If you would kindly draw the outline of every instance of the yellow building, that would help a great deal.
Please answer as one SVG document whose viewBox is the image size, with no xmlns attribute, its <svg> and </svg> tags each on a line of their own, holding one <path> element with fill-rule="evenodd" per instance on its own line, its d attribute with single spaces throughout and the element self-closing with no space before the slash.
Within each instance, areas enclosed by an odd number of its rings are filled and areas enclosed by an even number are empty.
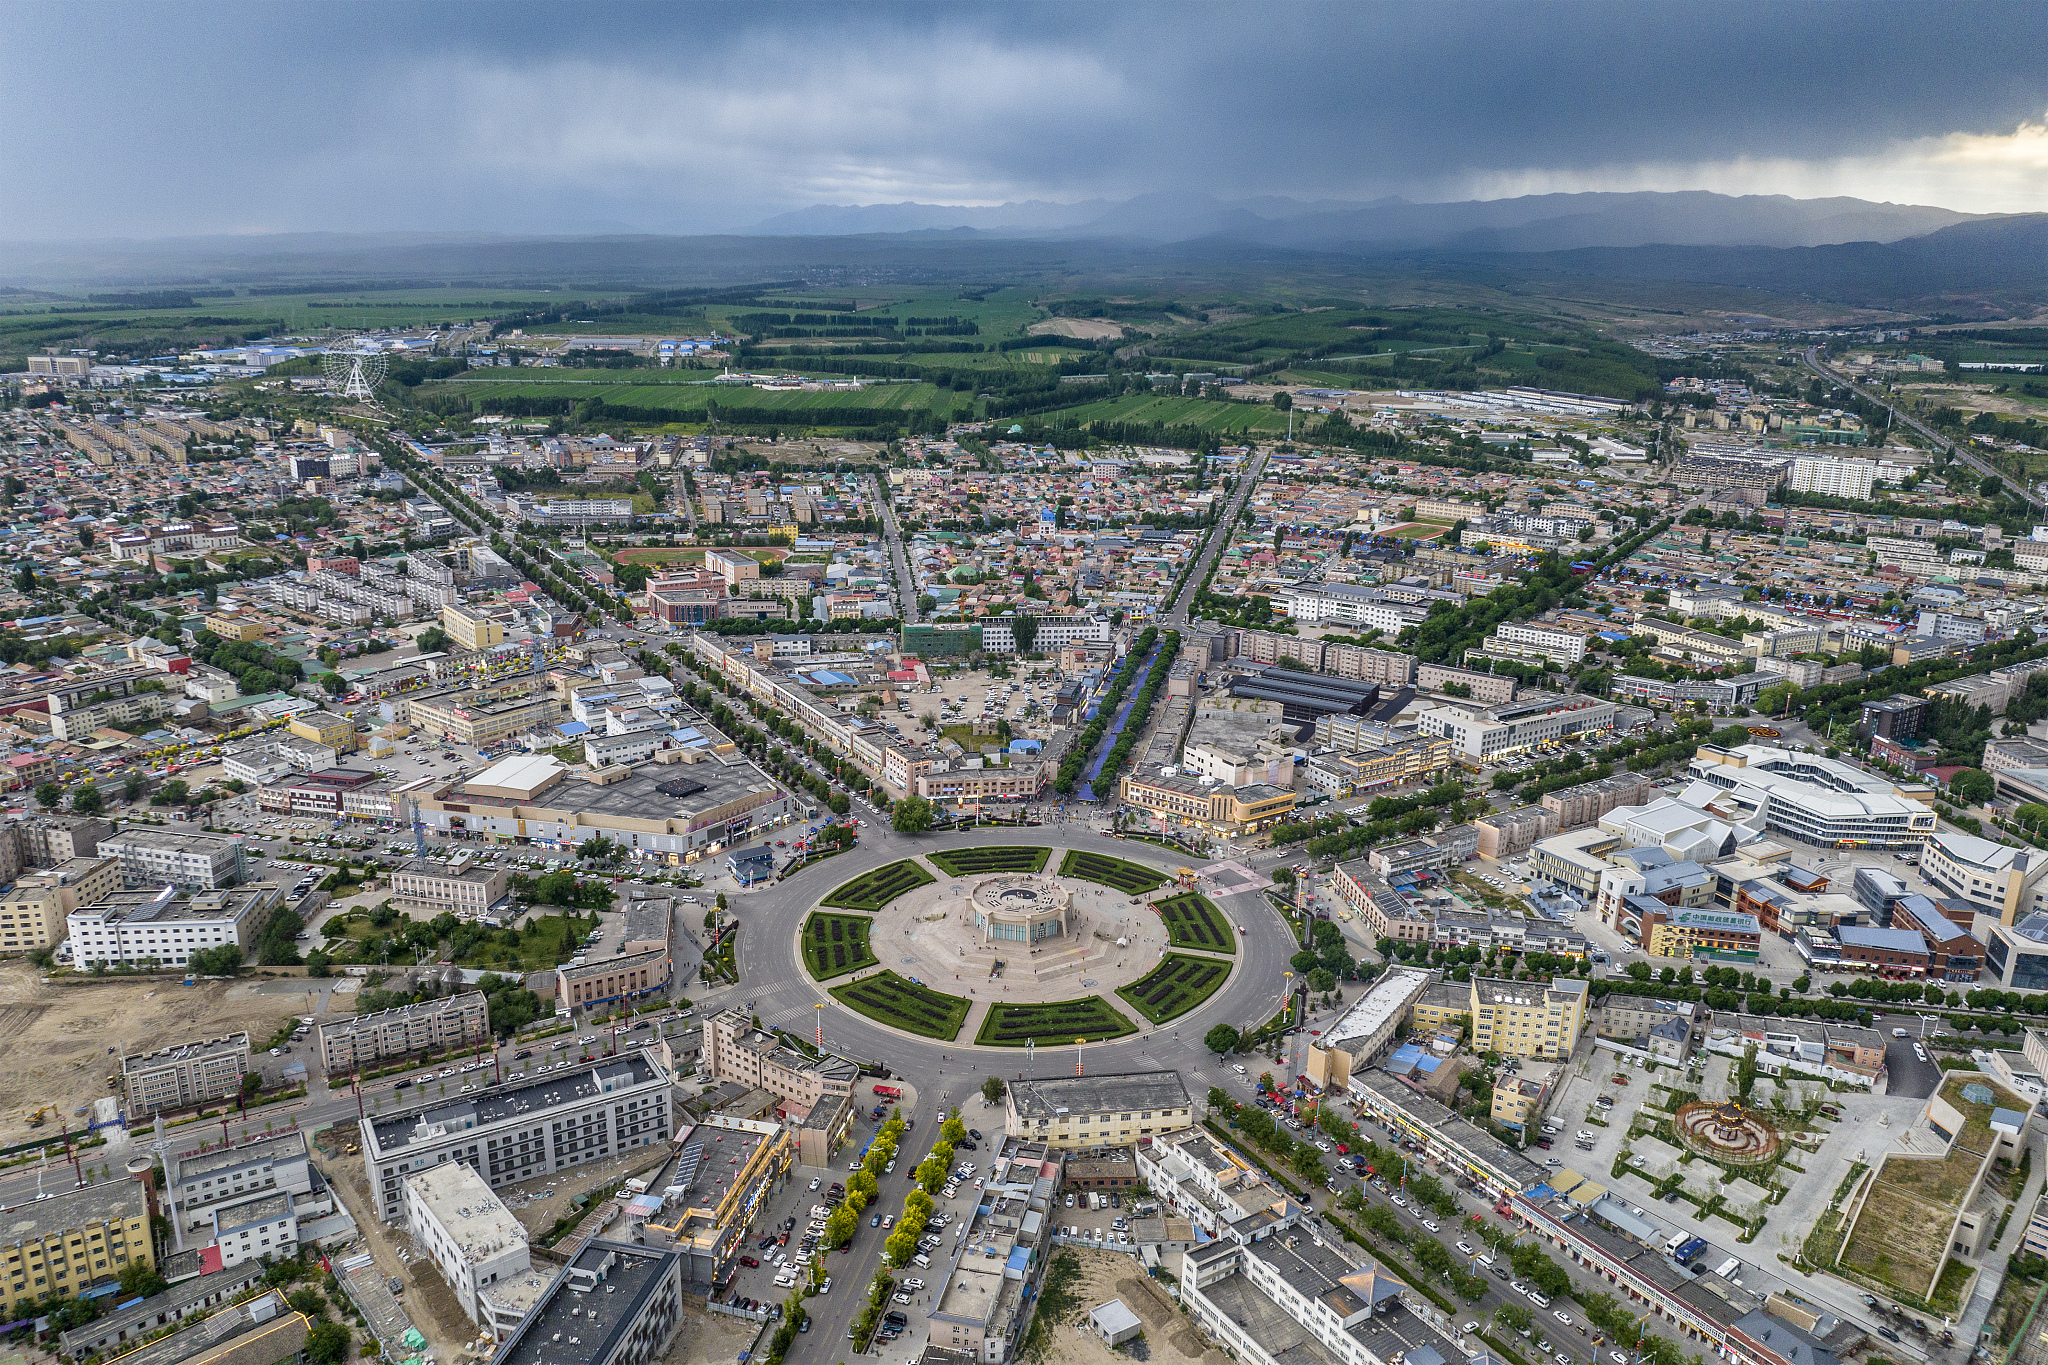
<svg viewBox="0 0 2048 1365">
<path fill-rule="evenodd" d="M 442 607 L 441 626 L 460 649 L 470 652 L 485 649 L 505 643 L 504 624 L 488 616 L 451 603 Z"/>
<path fill-rule="evenodd" d="M 356 746 L 354 722 L 332 713 L 316 711 L 296 715 L 290 718 L 287 728 L 290 734 L 336 749 L 337 754 L 352 752 Z"/>
<path fill-rule="evenodd" d="M 1473 1022 L 1473 1050 L 1513 1057 L 1568 1058 L 1585 1024 L 1589 985 L 1584 981 L 1562 980 L 1546 983 L 1474 977 L 1470 984 L 1469 1007 Z"/>
<path fill-rule="evenodd" d="M 452 740 L 460 744 L 490 746 L 504 739 L 555 721 L 562 711 L 552 694 L 540 694 L 494 701 L 481 700 L 485 693 L 465 691 L 426 701 L 414 701 L 410 708 L 411 720 L 422 736 L 439 741 Z"/>
<path fill-rule="evenodd" d="M 24 953 L 57 946 L 67 936 L 67 916 L 82 906 L 96 905 L 122 887 L 119 859 L 111 857 L 75 857 L 50 870 L 20 877 L 0 902 L 0 954 Z"/>
<path fill-rule="evenodd" d="M 0 1310 L 18 1318 L 22 1306 L 57 1291 L 71 1296 L 118 1277 L 122 1267 L 133 1261 L 155 1265 L 144 1187 L 136 1179 L 124 1178 L 93 1184 L 22 1205 L 10 1215 L 9 1230 L 0 1237 Z"/>
<path fill-rule="evenodd" d="M 263 625 L 254 619 L 227 616 L 216 613 L 203 617 L 203 627 L 224 640 L 243 642 L 259 642 L 264 638 L 265 632 Z"/>
<path fill-rule="evenodd" d="M 1541 1113 L 1544 1100 L 1550 1090 L 1557 1068 L 1539 1063 L 1531 1063 L 1519 1074 L 1502 1078 L 1493 1088 L 1490 1115 L 1496 1123 L 1519 1129 L 1527 1126 L 1531 1119 Z"/>
<path fill-rule="evenodd" d="M 1179 1072 L 1157 1071 L 1011 1082 L 1005 1093 L 1008 1133 L 1067 1151 L 1132 1145 L 1146 1138 L 1191 1127 L 1200 1117 Z"/>
<path fill-rule="evenodd" d="M 1157 770 L 1149 775 L 1128 774 L 1122 779 L 1121 796 L 1127 805 L 1159 815 L 1165 823 L 1188 826 L 1231 836 L 1257 833 L 1294 812 L 1296 792 L 1260 782 L 1237 787 L 1207 786 L 1192 777 L 1169 777 Z"/>
<path fill-rule="evenodd" d="M 1471 1015 L 1469 990 L 1464 984 L 1448 981 L 1439 981 L 1428 987 L 1415 1001 L 1412 1007 L 1412 1032 L 1423 1034 L 1442 1032 L 1459 1032 Z"/>
</svg>

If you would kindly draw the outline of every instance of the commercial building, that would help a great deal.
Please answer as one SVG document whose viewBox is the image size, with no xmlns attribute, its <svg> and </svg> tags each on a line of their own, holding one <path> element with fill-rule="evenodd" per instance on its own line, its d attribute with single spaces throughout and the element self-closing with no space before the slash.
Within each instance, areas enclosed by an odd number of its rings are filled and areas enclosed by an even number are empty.
<svg viewBox="0 0 2048 1365">
<path fill-rule="evenodd" d="M 803 1115 L 823 1106 L 828 1113 L 834 1101 L 848 1101 L 861 1072 L 854 1063 L 831 1055 L 815 1058 L 788 1046 L 775 1036 L 753 1026 L 749 1015 L 740 1009 L 726 1009 L 704 1023 L 701 1071 L 718 1080 L 735 1082 L 772 1093 Z"/>
<path fill-rule="evenodd" d="M 1585 981 L 1521 982 L 1475 976 L 1470 983 L 1470 1009 L 1473 1025 L 1473 1049 L 1478 1052 L 1495 1052 L 1509 1057 L 1568 1058 L 1584 1028 L 1587 1016 L 1588 986 Z"/>
<path fill-rule="evenodd" d="M 1691 776 L 1723 791 L 1726 799 L 1747 816 L 1761 816 L 1764 823 L 1815 844 L 1918 849 L 1936 831 L 1937 819 L 1931 807 L 1891 781 L 1816 754 L 1789 751 L 1761 745 L 1743 745 L 1728 749 L 1704 744 L 1690 766 Z"/>
<path fill-rule="evenodd" d="M 1973 909 L 2008 925 L 2025 916 L 2048 907 L 2048 856 L 2036 857 L 2034 851 L 1958 832 L 1937 830 L 1930 834 L 1921 850 L 1920 867 L 1925 878 L 1955 898 L 1968 902 Z"/>
<path fill-rule="evenodd" d="M 403 1183 L 406 1221 L 416 1243 L 428 1253 L 467 1317 L 500 1340 L 514 1331 L 540 1299 L 546 1282 L 534 1274 L 526 1231 L 479 1175 L 465 1163 L 452 1161 L 407 1177 Z"/>
<path fill-rule="evenodd" d="M 427 918 L 446 912 L 471 920 L 484 918 L 508 899 L 509 874 L 505 869 L 485 866 L 463 859 L 447 862 L 415 858 L 393 870 L 390 883 L 393 899 L 400 910 Z"/>
<path fill-rule="evenodd" d="M 187 967 L 194 952 L 233 945 L 248 954 L 272 914 L 285 903 L 282 884 L 264 882 L 245 887 L 182 894 L 167 886 L 154 893 L 144 890 L 118 892 L 96 905 L 77 909 L 66 918 L 72 962 L 83 970 L 97 964 L 156 964 L 169 967 Z"/>
<path fill-rule="evenodd" d="M 1173 1216 L 1185 1218 L 1207 1238 L 1228 1235 L 1231 1228 L 1255 1219 L 1262 1226 L 1271 1225 L 1266 1213 L 1297 1221 L 1308 1211 L 1286 1199 L 1286 1191 L 1268 1182 L 1258 1167 L 1201 1128 L 1192 1128 L 1165 1135 L 1135 1150 L 1134 1161 L 1129 1167 Z"/>
<path fill-rule="evenodd" d="M 166 830 L 132 828 L 103 837 L 99 842 L 100 854 L 118 859 L 125 887 L 162 886 L 211 890 L 233 886 L 242 881 L 247 872 L 242 843 L 235 839 L 192 832 L 173 833 Z"/>
<path fill-rule="evenodd" d="M 1843 925 L 1831 931 L 1839 946 L 1841 962 L 1890 977 L 1922 977 L 1927 974 L 1932 957 L 1923 936 L 1915 930 Z"/>
<path fill-rule="evenodd" d="M 1416 719 L 1418 730 L 1451 740 L 1461 760 L 1469 764 L 1490 763 L 1585 734 L 1603 733 L 1613 728 L 1617 708 L 1615 703 L 1581 695 L 1530 694 L 1513 702 L 1487 706 L 1447 703 L 1425 709 Z"/>
<path fill-rule="evenodd" d="M 1149 1137 L 1189 1127 L 1201 1117 L 1178 1072 L 1154 1071 L 1010 1082 L 1005 1099 L 1008 1133 L 1064 1151 L 1131 1145 Z"/>
<path fill-rule="evenodd" d="M 1289 816 L 1296 807 L 1296 792 L 1260 783 L 1232 788 L 1202 782 L 1195 778 L 1169 774 L 1162 769 L 1147 773 L 1129 772 L 1122 780 L 1120 792 L 1126 805 L 1152 813 L 1164 825 L 1196 828 L 1228 838 L 1257 833 Z"/>
<path fill-rule="evenodd" d="M 346 717 L 323 711 L 298 713 L 287 721 L 287 731 L 298 738 L 333 750 L 336 755 L 353 752 L 356 747 L 356 733 L 354 723 Z"/>
<path fill-rule="evenodd" d="M 466 652 L 476 652 L 503 644 L 505 640 L 504 624 L 489 616 L 450 602 L 441 608 L 441 626 L 457 647 Z"/>
<path fill-rule="evenodd" d="M 27 1306 L 54 1293 L 78 1295 L 99 1285 L 116 1283 L 122 1268 L 133 1261 L 155 1266 L 148 1199 L 141 1179 L 129 1178 L 87 1185 L 23 1204 L 9 1213 L 9 1228 L 0 1235 L 0 1311 L 19 1319 Z"/>
<path fill-rule="evenodd" d="M 1395 966 L 1382 975 L 1310 1044 L 1303 1070 L 1319 1088 L 1342 1091 L 1353 1074 L 1374 1065 L 1392 1045 L 1402 1025 L 1408 1021 L 1436 977 L 1431 971 Z"/>
<path fill-rule="evenodd" d="M 507 757 L 482 772 L 415 790 L 412 804 L 423 824 L 462 839 L 523 840 L 549 847 L 572 847 L 599 835 L 644 854 L 663 856 L 672 862 L 689 862 L 806 815 L 812 808 L 780 787 L 747 760 L 715 761 L 694 750 L 677 750 L 677 763 L 658 762 L 597 774 L 573 774 L 548 754 Z"/>
<path fill-rule="evenodd" d="M 1367 857 L 1337 864 L 1330 882 L 1336 893 L 1361 916 L 1375 938 L 1388 937 L 1398 941 L 1417 942 L 1427 940 L 1430 921 L 1405 895 L 1393 887 L 1372 867 Z"/>
<path fill-rule="evenodd" d="M 669 985 L 671 965 L 668 951 L 664 948 L 632 954 L 615 956 L 584 964 L 564 963 L 557 967 L 556 999 L 559 1007 L 566 1005 L 572 1012 L 607 1011 L 643 1002 L 648 997 L 663 994 Z"/>
<path fill-rule="evenodd" d="M 165 1191 L 175 1238 L 181 1250 L 187 1234 L 214 1226 L 216 1208 L 242 1203 L 251 1197 L 280 1192 L 292 1194 L 298 1212 L 333 1200 L 309 1164 L 306 1137 L 296 1130 L 259 1137 L 236 1146 L 207 1148 L 181 1154 L 166 1154 Z"/>
<path fill-rule="evenodd" d="M 2001 924 L 1990 926 L 1985 949 L 1986 965 L 2001 988 L 2020 991 L 2048 991 L 2048 912 L 2033 912 L 2011 925 Z"/>
<path fill-rule="evenodd" d="M 489 1365 L 559 1365 L 570 1359 L 581 1365 L 649 1365 L 665 1355 L 681 1320 L 685 1256 L 678 1252 L 603 1240 L 587 1241 L 548 1286 L 518 1328 L 500 1345 Z"/>
<path fill-rule="evenodd" d="M 1383 1070 L 1374 1069 L 1353 1078 L 1348 1093 L 1365 1114 L 1397 1137 L 1417 1141 L 1432 1159 L 1453 1166 L 1459 1174 L 1472 1177 L 1490 1197 L 1497 1198 L 1531 1188 L 1544 1180 L 1547 1171 L 1519 1150 L 1500 1141 L 1489 1130 L 1469 1122 L 1452 1109 Z"/>
<path fill-rule="evenodd" d="M 324 1070 L 330 1077 L 354 1072 L 385 1059 L 483 1045 L 490 1037 L 487 998 L 481 991 L 465 991 L 456 994 L 319 1024 L 318 1041 Z"/>
<path fill-rule="evenodd" d="M 408 708 L 412 723 L 423 737 L 440 742 L 450 742 L 487 748 L 552 723 L 560 717 L 560 707 L 553 695 L 544 693 L 486 701 L 480 693 L 453 693 L 433 700 L 414 699 Z"/>
<path fill-rule="evenodd" d="M 176 1045 L 143 1055 L 123 1057 L 121 1070 L 128 1111 L 143 1116 L 162 1110 L 179 1108 L 238 1095 L 249 1066 L 251 1047 L 248 1032 L 238 1032 L 207 1040 Z"/>
<path fill-rule="evenodd" d="M 1644 949 L 1650 956 L 1676 958 L 1708 958 L 1717 960 L 1755 962 L 1761 950 L 1762 933 L 1756 915 L 1705 908 L 1658 909 L 1654 911 L 1644 910 L 1639 919 Z"/>
<path fill-rule="evenodd" d="M 474 1167 L 492 1188 L 612 1158 L 641 1147 L 667 1142 L 672 1134 L 668 1078 L 644 1049 L 558 1071 L 517 1084 L 364 1117 L 360 1123 L 362 1152 L 369 1184 L 382 1218 L 390 1222 L 403 1214 L 403 1178 L 452 1160 Z"/>
</svg>

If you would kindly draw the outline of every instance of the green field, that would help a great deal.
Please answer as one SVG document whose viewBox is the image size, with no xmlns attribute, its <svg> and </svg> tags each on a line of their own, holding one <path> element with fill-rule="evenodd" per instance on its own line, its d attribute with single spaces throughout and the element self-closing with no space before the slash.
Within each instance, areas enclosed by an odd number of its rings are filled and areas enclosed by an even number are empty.
<svg viewBox="0 0 2048 1365">
<path fill-rule="evenodd" d="M 1061 418 L 1079 422 L 1108 421 L 1183 425 L 1221 432 L 1285 432 L 1288 428 L 1288 414 L 1263 404 L 1231 403 L 1192 398 L 1131 394 L 1060 411 Z M 1296 418 L 1297 430 L 1302 419 Z"/>
<path fill-rule="evenodd" d="M 805 964 L 815 979 L 826 980 L 877 964 L 869 943 L 870 919 L 852 915 L 837 915 L 820 912 L 807 917 L 802 933 L 802 948 Z"/>
<path fill-rule="evenodd" d="M 1049 1047 L 1081 1040 L 1096 1042 L 1136 1033 L 1136 1025 L 1098 996 L 1087 996 L 1069 1000 L 1032 1005 L 993 1005 L 976 1035 L 975 1044 L 985 1046 L 1022 1047 L 1030 1040 Z"/>
<path fill-rule="evenodd" d="M 942 851 L 928 854 L 926 859 L 949 875 L 958 877 L 1003 872 L 1040 872 L 1050 857 L 1050 848 L 1021 846 L 990 846 Z"/>
<path fill-rule="evenodd" d="M 943 1041 L 953 1041 L 966 1017 L 972 1002 L 966 998 L 948 995 L 910 981 L 888 970 L 853 983 L 828 989 L 830 994 L 857 1012 L 886 1025 Z"/>
<path fill-rule="evenodd" d="M 934 882 L 935 878 L 913 860 L 902 860 L 873 870 L 841 885 L 820 900 L 819 905 L 868 912 L 878 911 L 892 899 L 914 888 Z"/>
<path fill-rule="evenodd" d="M 1190 892 L 1157 901 L 1153 904 L 1160 912 L 1168 930 L 1170 946 L 1222 953 L 1236 953 L 1237 946 L 1232 924 L 1212 902 L 1197 893 Z"/>
<path fill-rule="evenodd" d="M 1153 1023 L 1161 1023 L 1186 1013 L 1202 1003 L 1220 987 L 1229 976 L 1230 965 L 1216 959 L 1169 954 L 1152 972 L 1118 991 L 1118 995 Z"/>
<path fill-rule="evenodd" d="M 1168 879 L 1165 875 L 1145 866 L 1124 860 L 1099 854 L 1070 850 L 1066 855 L 1059 870 L 1060 875 L 1076 877 L 1105 884 L 1131 895 L 1139 895 L 1165 884 Z"/>
<path fill-rule="evenodd" d="M 603 382 L 568 379 L 489 380 L 462 378 L 432 382 L 431 392 L 460 394 L 473 400 L 566 398 L 574 403 L 593 398 L 610 405 L 674 411 L 682 421 L 689 413 L 703 413 L 714 403 L 723 408 L 769 409 L 797 416 L 829 416 L 834 409 L 942 410 L 949 413 L 956 404 L 968 405 L 968 397 L 922 382 L 873 383 L 859 390 L 769 391 L 733 385 L 620 379 L 611 371 Z"/>
</svg>

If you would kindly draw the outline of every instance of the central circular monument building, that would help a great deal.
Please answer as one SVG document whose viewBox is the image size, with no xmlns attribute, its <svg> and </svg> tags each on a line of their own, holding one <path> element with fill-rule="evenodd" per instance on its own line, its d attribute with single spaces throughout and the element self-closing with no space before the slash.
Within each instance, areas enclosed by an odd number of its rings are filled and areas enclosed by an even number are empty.
<svg viewBox="0 0 2048 1365">
<path fill-rule="evenodd" d="M 1030 944 L 1067 935 L 1071 931 L 1072 895 L 1055 877 L 1030 874 L 993 876 L 980 882 L 969 895 L 972 922 L 981 946 L 999 942 Z"/>
</svg>

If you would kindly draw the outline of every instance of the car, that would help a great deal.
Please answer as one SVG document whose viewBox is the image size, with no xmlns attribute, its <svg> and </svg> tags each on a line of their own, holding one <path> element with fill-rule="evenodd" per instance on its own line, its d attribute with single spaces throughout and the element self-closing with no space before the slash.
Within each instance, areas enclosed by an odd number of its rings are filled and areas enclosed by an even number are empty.
<svg viewBox="0 0 2048 1365">
<path fill-rule="evenodd" d="M 1905 1038 L 1909 1036 L 1909 1031 L 1903 1027 L 1896 1027 L 1892 1029 L 1891 1034 L 1894 1038 Z"/>
<path fill-rule="evenodd" d="M 814 1192 L 820 1189 L 822 1184 L 821 1178 L 813 1178 L 810 1182 L 808 1188 L 810 1191 Z"/>
<path fill-rule="evenodd" d="M 1565 1351 L 1556 1351 L 1554 1355 L 1555 1360 L 1559 1362 L 1559 1365 L 1573 1365 L 1572 1359 Z"/>
<path fill-rule="evenodd" d="M 757 1244 L 757 1249 L 765 1251 L 775 1245 L 776 1239 L 772 1236 L 767 1236 L 760 1239 Z"/>
<path fill-rule="evenodd" d="M 750 1268 L 758 1268 L 760 1264 L 759 1259 L 751 1255 L 746 1255 L 739 1258 L 741 1265 Z"/>
<path fill-rule="evenodd" d="M 1539 1308 L 1549 1306 L 1550 1300 L 1533 1287 L 1526 1291 L 1526 1296 Z"/>
<path fill-rule="evenodd" d="M 1553 1310 L 1553 1317 L 1560 1322 L 1568 1325 L 1572 1324 L 1572 1319 L 1568 1314 L 1561 1310 Z"/>
<path fill-rule="evenodd" d="M 983 1139 L 983 1135 L 978 1129 L 968 1129 L 968 1136 L 978 1141 Z"/>
<path fill-rule="evenodd" d="M 1461 1333 L 1466 1334 L 1476 1333 L 1479 1329 L 1479 1325 L 1477 1322 L 1469 1321 L 1461 1326 Z"/>
<path fill-rule="evenodd" d="M 1439 1233 L 1441 1230 L 1439 1226 L 1435 1221 L 1428 1219 L 1423 1219 L 1423 1226 L 1431 1233 Z"/>
<path fill-rule="evenodd" d="M 1922 1045 L 1915 1043 L 1913 1049 L 1916 1060 L 1922 1063 L 1926 1063 L 1929 1059 L 1926 1051 Z"/>
<path fill-rule="evenodd" d="M 1574 1135 L 1578 1141 L 1597 1141 L 1596 1135 L 1590 1131 L 1581 1129 Z"/>
<path fill-rule="evenodd" d="M 1467 1242 L 1460 1240 L 1456 1243 L 1456 1248 L 1460 1253 L 1470 1257 L 1476 1254 L 1474 1248 L 1470 1246 Z"/>
<path fill-rule="evenodd" d="M 1407 1202 L 1403 1194 L 1396 1192 L 1390 1196 L 1392 1202 L 1397 1206 L 1406 1207 Z"/>
<path fill-rule="evenodd" d="M 1509 1285 L 1511 1291 L 1518 1294 L 1526 1294 L 1529 1290 L 1529 1286 L 1518 1280 L 1512 1280 Z"/>
<path fill-rule="evenodd" d="M 881 1221 L 881 1213 L 876 1213 L 871 1217 L 870 1224 L 870 1228 L 879 1228 Z"/>
<path fill-rule="evenodd" d="M 1874 1329 L 1880 1337 L 1893 1342 L 1900 1342 L 1901 1340 L 1897 1333 L 1888 1328 L 1879 1326 Z"/>
<path fill-rule="evenodd" d="M 903 1286 L 908 1289 L 914 1291 L 921 1290 L 926 1287 L 926 1283 L 922 1278 L 912 1277 L 902 1281 Z"/>
<path fill-rule="evenodd" d="M 807 1316 L 798 1323 L 798 1333 L 806 1333 L 810 1330 L 811 1322 L 810 1318 Z"/>
<path fill-rule="evenodd" d="M 1617 1350 L 1610 1352 L 1610 1356 L 1615 1365 L 1629 1365 L 1630 1358 L 1626 1353 Z"/>
<path fill-rule="evenodd" d="M 892 1296 L 892 1301 L 899 1304 L 908 1304 L 912 1302 L 912 1297 L 909 1293 L 899 1292 Z"/>
</svg>

